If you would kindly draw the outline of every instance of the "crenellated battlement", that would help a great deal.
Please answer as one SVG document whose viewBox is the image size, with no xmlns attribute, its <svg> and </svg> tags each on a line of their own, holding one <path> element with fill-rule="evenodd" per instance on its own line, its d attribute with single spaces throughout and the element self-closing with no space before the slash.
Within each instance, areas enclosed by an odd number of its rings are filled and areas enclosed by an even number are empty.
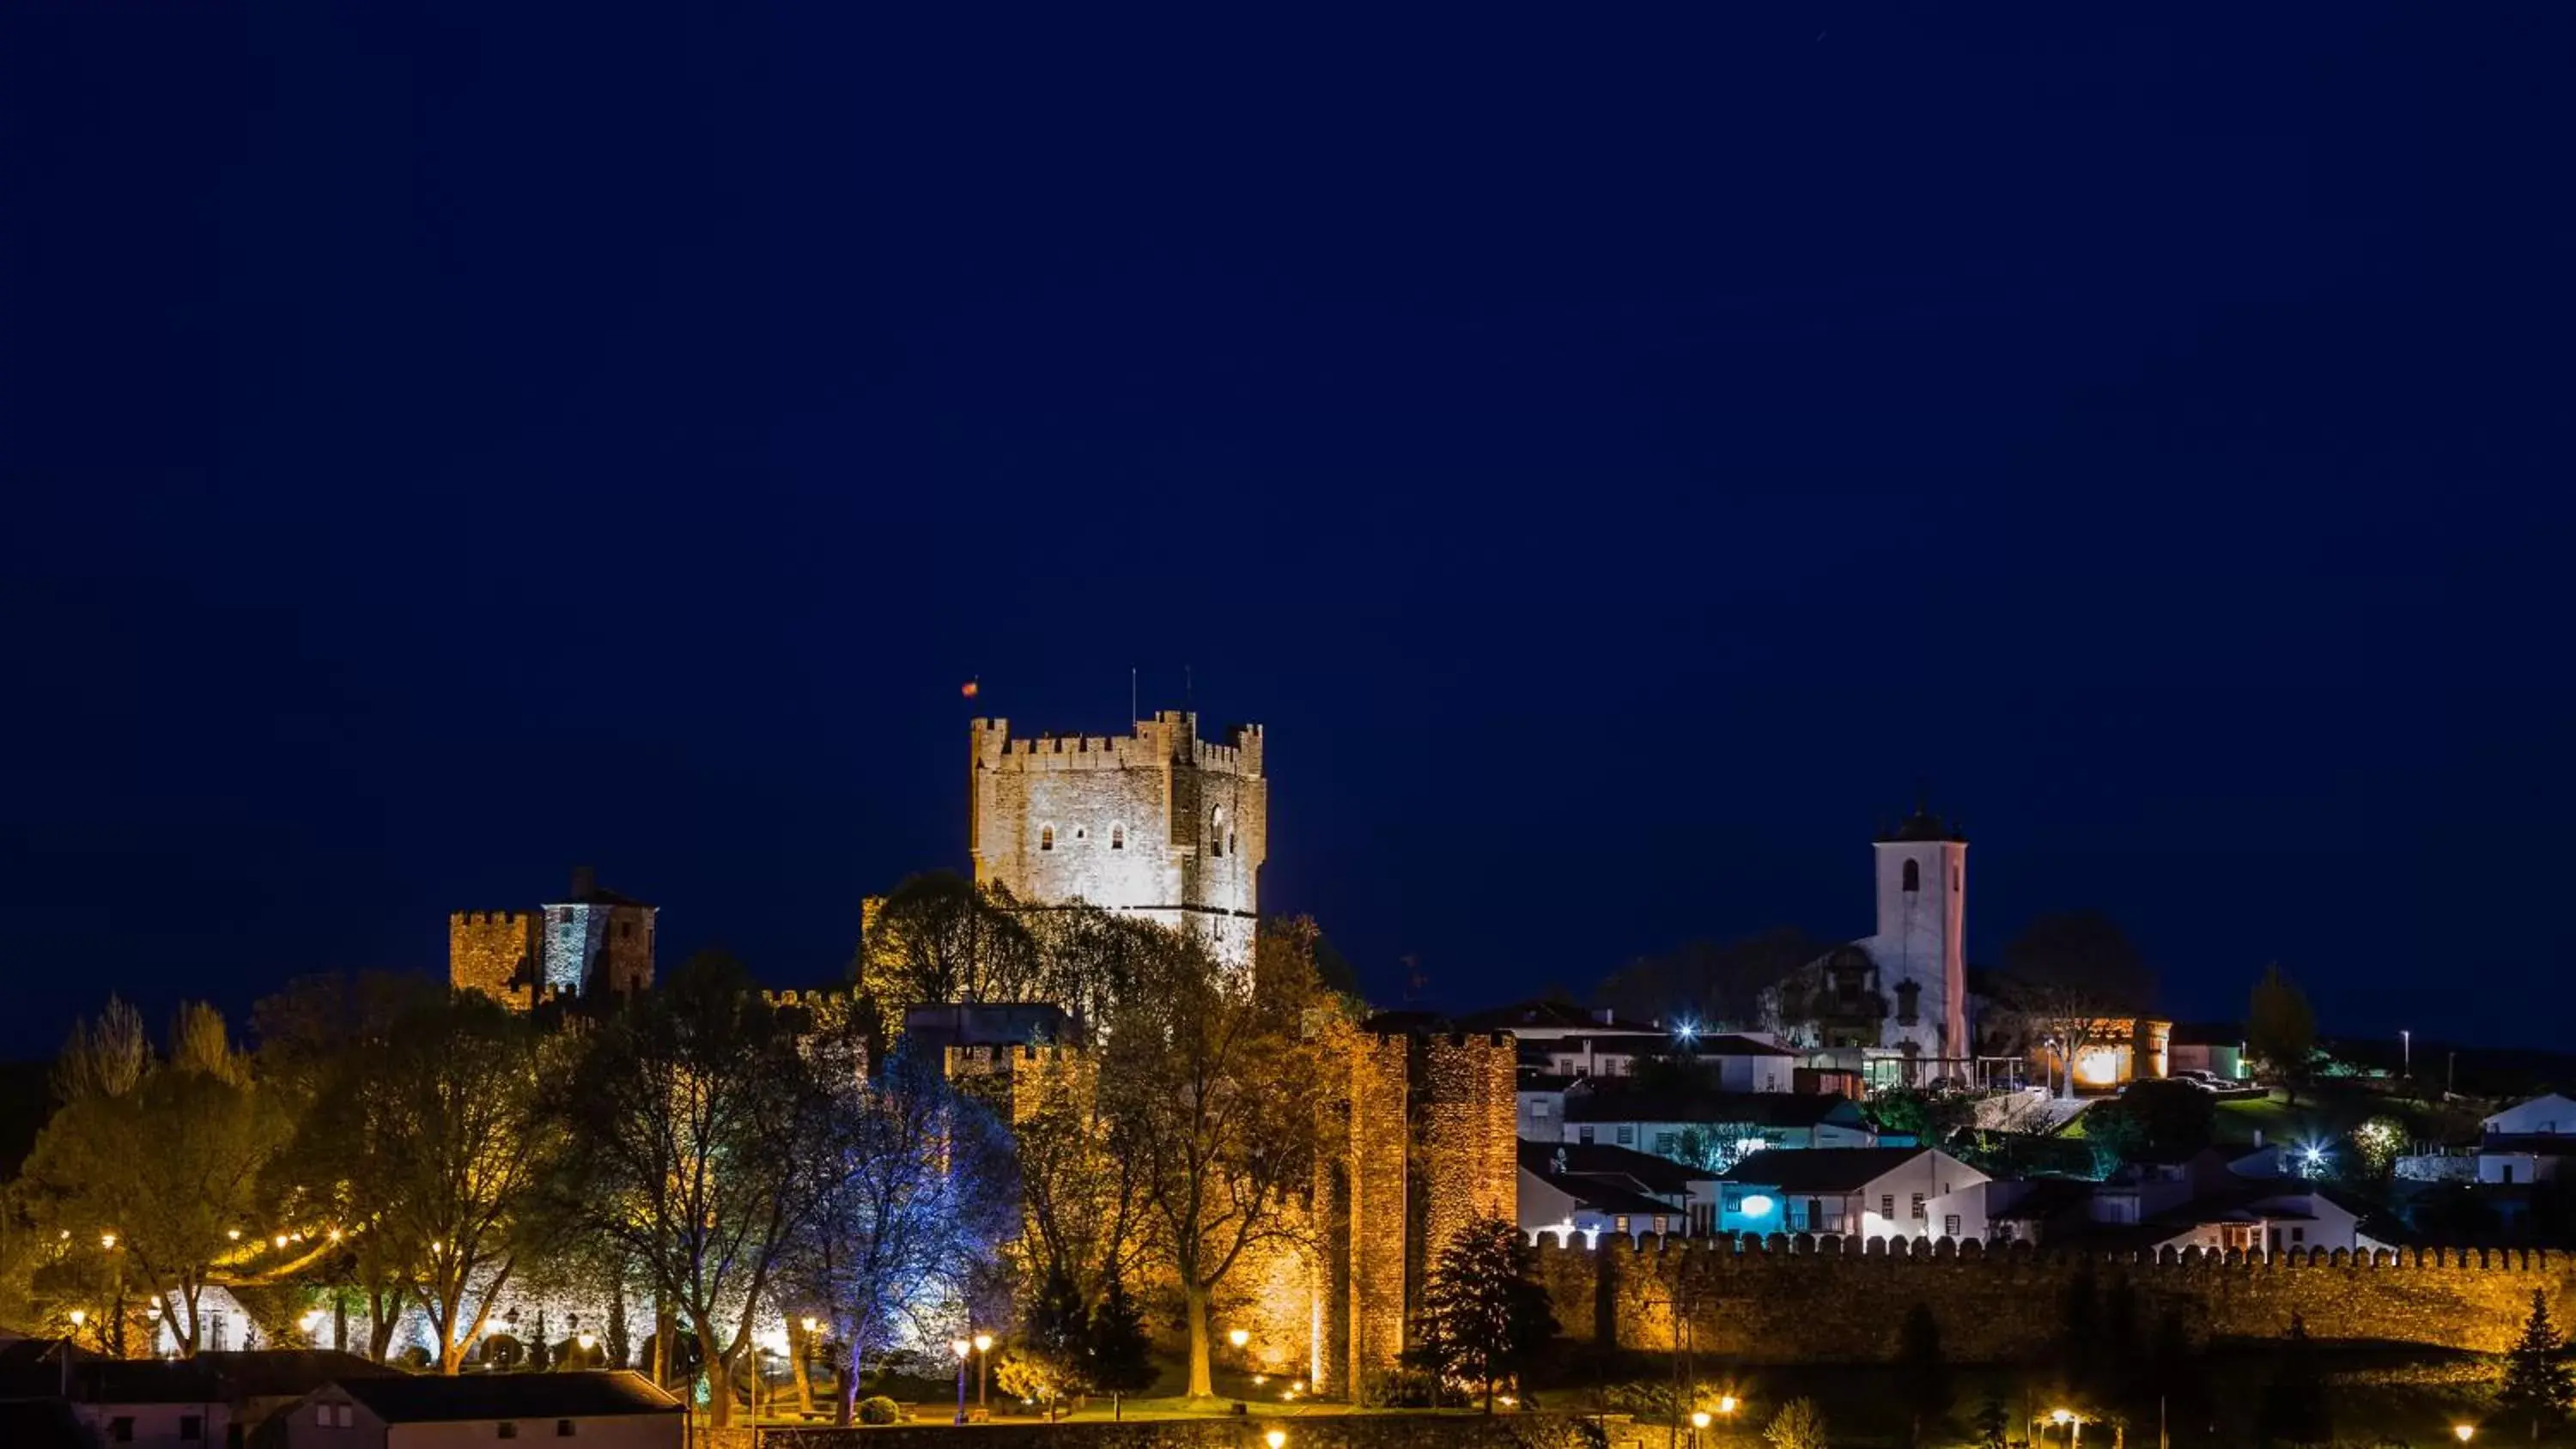
<svg viewBox="0 0 2576 1449">
<path fill-rule="evenodd" d="M 980 718 L 970 721 L 971 746 L 977 769 L 998 771 L 1114 770 L 1184 764 L 1212 774 L 1258 778 L 1262 769 L 1264 734 L 1259 724 L 1233 726 L 1223 743 L 1200 738 L 1194 714 L 1165 712 L 1150 720 L 1137 722 L 1131 735 L 1113 736 L 1039 734 L 1035 736 L 1012 736 L 1006 718 Z"/>
<path fill-rule="evenodd" d="M 2576 1308 L 2576 1256 L 2540 1250 L 2463 1248 L 2293 1250 L 2275 1255 L 2173 1249 L 2104 1251 L 1932 1239 L 1791 1235 L 1632 1239 L 1605 1234 L 1595 1246 L 1542 1233 L 1532 1260 L 1569 1337 L 1660 1351 L 1681 1336 L 1680 1314 L 1700 1348 L 1756 1363 L 1848 1358 L 1855 1343 L 1875 1344 L 1885 1325 L 1919 1302 L 1935 1311 L 1946 1347 L 1962 1362 L 2009 1362 L 2044 1349 L 2056 1319 L 2028 1309 L 2086 1281 L 2126 1285 L 2145 1321 L 2170 1313 L 2201 1338 L 2273 1338 L 2296 1316 L 2320 1339 L 2402 1343 L 2493 1353 L 2513 1343 L 2536 1289 L 2557 1313 Z"/>
<path fill-rule="evenodd" d="M 450 913 L 449 918 L 452 930 L 458 928 L 488 928 L 523 929 L 532 925 L 535 919 L 534 912 L 514 911 L 461 911 Z"/>
</svg>

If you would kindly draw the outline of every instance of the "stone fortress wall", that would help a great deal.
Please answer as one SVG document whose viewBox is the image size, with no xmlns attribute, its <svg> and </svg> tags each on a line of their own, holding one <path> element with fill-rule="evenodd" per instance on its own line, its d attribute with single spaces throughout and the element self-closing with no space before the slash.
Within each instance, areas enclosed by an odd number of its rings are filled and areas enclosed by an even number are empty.
<svg viewBox="0 0 2576 1449">
<path fill-rule="evenodd" d="M 2170 1308 L 2195 1338 L 2276 1338 L 2296 1312 L 2319 1339 L 2373 1341 L 2492 1353 L 2511 1347 L 2539 1289 L 2555 1317 L 2576 1310 L 2576 1257 L 2534 1250 L 2294 1251 L 2271 1259 L 2199 1252 L 2100 1256 L 1903 1239 L 1643 1239 L 1604 1237 L 1596 1249 L 1541 1240 L 1536 1264 L 1569 1341 L 1664 1352 L 1674 1345 L 1677 1313 L 1688 1318 L 1695 1353 L 1751 1363 L 1885 1360 L 1907 1309 L 1922 1302 L 1937 1318 L 1945 1351 L 1960 1363 L 2019 1362 L 2043 1353 L 2060 1329 L 2063 1291 L 2089 1268 L 2100 1289 L 2122 1281 L 2134 1290 L 2143 1329 Z"/>
<path fill-rule="evenodd" d="M 1211 939 L 1225 961 L 1248 964 L 1258 915 L 1257 877 L 1266 855 L 1267 791 L 1261 726 L 1236 726 L 1223 744 L 1200 739 L 1195 714 L 1165 710 L 1122 737 L 1068 736 L 1012 737 L 1007 719 L 975 719 L 970 726 L 970 846 L 978 884 L 1002 884 L 1023 901 L 1050 904 L 1079 900 L 1112 910 L 1139 913 L 1167 926 L 1197 930 Z"/>
</svg>

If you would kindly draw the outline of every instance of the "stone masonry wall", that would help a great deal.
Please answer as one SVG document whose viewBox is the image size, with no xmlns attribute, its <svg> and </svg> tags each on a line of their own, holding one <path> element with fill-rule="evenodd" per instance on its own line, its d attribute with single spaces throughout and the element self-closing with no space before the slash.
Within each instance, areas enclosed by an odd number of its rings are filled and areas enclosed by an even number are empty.
<svg viewBox="0 0 2576 1449">
<path fill-rule="evenodd" d="M 1880 1240 L 1864 1250 L 1839 1251 L 1833 1239 L 1801 1252 L 1776 1239 L 1604 1240 L 1598 1250 L 1541 1242 L 1537 1263 L 1568 1339 L 1657 1352 L 1673 1346 L 1676 1305 L 1692 1320 L 1696 1352 L 1751 1363 L 1884 1359 L 1906 1309 L 1919 1301 L 1933 1310 L 1947 1354 L 1965 1363 L 2016 1361 L 2041 1353 L 2057 1329 L 2059 1294 L 2088 1265 L 2101 1287 L 2122 1279 L 2134 1288 L 2143 1320 L 2173 1310 L 2200 1337 L 2274 1337 L 2299 1313 L 2312 1336 L 2492 1352 L 2511 1346 L 2537 1288 L 2546 1294 L 2554 1317 L 2576 1310 L 2576 1260 L 2562 1254 L 2426 1250 L 2401 1254 L 2291 1253 L 2271 1261 L 2194 1253 L 2141 1260 L 1947 1245 L 1904 1252 L 1916 1240 Z"/>
<path fill-rule="evenodd" d="M 1466 1224 L 1477 1218 L 1515 1219 L 1517 1207 L 1517 1061 L 1515 1040 L 1509 1033 L 1431 1036 L 1423 1042 L 1414 1130 L 1420 1171 L 1416 1194 L 1423 1207 L 1415 1288 L 1417 1300 L 1422 1274 Z"/>
<path fill-rule="evenodd" d="M 537 918 L 528 912 L 458 912 L 449 914 L 451 988 L 479 991 L 513 1009 L 526 1010 L 531 1007 L 537 940 Z"/>
</svg>

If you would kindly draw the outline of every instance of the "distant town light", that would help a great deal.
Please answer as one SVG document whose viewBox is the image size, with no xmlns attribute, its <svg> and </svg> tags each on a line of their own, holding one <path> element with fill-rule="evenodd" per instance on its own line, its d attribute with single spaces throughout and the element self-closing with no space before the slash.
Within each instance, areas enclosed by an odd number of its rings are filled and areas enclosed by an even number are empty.
<svg viewBox="0 0 2576 1449">
<path fill-rule="evenodd" d="M 101 1234 L 100 1242 L 103 1249 L 112 1250 L 116 1245 L 118 1239 L 116 1234 L 112 1232 L 106 1232 Z"/>
</svg>

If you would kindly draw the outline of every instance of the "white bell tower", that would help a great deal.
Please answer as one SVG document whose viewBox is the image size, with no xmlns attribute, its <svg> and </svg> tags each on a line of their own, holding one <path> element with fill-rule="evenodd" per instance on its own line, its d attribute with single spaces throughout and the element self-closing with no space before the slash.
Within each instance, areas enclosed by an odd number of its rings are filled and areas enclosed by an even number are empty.
<svg viewBox="0 0 2576 1449">
<path fill-rule="evenodd" d="M 1879 968 L 1880 985 L 1890 1005 L 1881 1043 L 1893 1047 L 1912 1043 L 1916 1058 L 1927 1063 L 1923 1081 L 1946 1076 L 1969 1077 L 1972 1052 L 1967 1035 L 1964 960 L 1964 875 L 1967 841 L 1963 834 L 1920 807 L 1910 818 L 1875 841 L 1877 934 L 1862 944 Z"/>
</svg>

